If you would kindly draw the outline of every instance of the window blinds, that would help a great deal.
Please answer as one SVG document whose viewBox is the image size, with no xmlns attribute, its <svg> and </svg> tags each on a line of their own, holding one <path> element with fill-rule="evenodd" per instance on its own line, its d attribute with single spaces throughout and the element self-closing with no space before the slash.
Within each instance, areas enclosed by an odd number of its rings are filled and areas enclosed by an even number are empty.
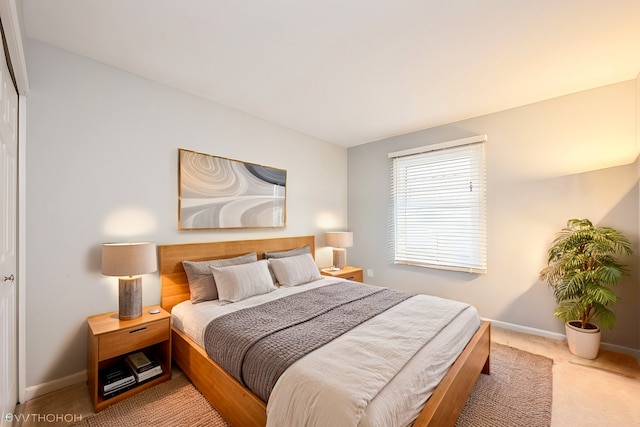
<svg viewBox="0 0 640 427">
<path fill-rule="evenodd" d="M 392 188 L 395 258 L 395 263 L 476 273 L 486 273 L 487 266 L 486 233 L 485 160 L 485 146 L 486 136 L 480 136 L 391 154 L 392 162 Z"/>
</svg>

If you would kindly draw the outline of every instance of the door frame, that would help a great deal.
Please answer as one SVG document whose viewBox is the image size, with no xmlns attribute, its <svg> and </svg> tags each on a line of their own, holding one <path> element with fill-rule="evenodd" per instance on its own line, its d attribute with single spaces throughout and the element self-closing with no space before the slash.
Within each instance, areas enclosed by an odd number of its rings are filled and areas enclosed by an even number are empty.
<svg viewBox="0 0 640 427">
<path fill-rule="evenodd" d="M 17 293 L 18 297 L 17 306 L 17 325 L 18 353 L 17 357 L 18 369 L 18 399 L 20 403 L 24 403 L 26 391 L 26 330 L 25 326 L 26 312 L 26 193 L 25 185 L 26 181 L 26 100 L 29 90 L 26 62 L 21 28 L 22 24 L 21 15 L 15 0 L 0 0 L 0 16 L 12 69 L 18 93 L 18 147 L 17 210 L 17 242 L 18 248 L 17 259 Z"/>
</svg>

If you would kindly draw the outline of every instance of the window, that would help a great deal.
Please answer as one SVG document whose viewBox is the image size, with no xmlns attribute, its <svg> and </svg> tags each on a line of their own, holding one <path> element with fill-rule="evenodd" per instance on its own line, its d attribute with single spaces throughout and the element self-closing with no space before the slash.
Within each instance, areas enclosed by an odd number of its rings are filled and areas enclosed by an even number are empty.
<svg viewBox="0 0 640 427">
<path fill-rule="evenodd" d="M 485 142 L 487 138 L 483 135 L 389 154 L 392 161 L 392 191 L 395 263 L 474 273 L 487 273 L 486 253 Z"/>
</svg>

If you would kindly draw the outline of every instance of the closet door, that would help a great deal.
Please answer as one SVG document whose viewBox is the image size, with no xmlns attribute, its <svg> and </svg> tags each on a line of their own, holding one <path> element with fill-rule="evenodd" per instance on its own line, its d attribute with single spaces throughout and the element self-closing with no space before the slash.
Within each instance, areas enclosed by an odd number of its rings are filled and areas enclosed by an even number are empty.
<svg viewBox="0 0 640 427">
<path fill-rule="evenodd" d="M 17 175 L 18 169 L 17 118 L 18 96 L 10 74 L 4 50 L 0 47 L 0 213 L 0 402 L 0 414 L 13 414 L 17 400 Z M 0 420 L 0 426 L 11 425 L 11 421 L 4 416 Z"/>
</svg>

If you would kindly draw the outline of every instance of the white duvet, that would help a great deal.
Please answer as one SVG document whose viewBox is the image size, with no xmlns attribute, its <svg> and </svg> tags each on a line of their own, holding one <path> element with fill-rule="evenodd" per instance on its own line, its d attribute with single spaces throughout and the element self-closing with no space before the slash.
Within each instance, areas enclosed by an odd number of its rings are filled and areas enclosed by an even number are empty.
<svg viewBox="0 0 640 427">
<path fill-rule="evenodd" d="M 462 303 L 424 295 L 416 295 L 357 327 L 294 363 L 278 380 L 267 404 L 267 427 L 336 426 L 388 427 L 409 425 L 415 420 L 425 402 L 480 325 L 480 321 L 475 308 Z M 223 305 L 217 301 L 195 304 L 186 301 L 173 308 L 174 324 L 202 347 L 204 330 L 211 319 L 224 314 L 318 286 L 334 283 L 336 279 L 326 278 L 304 285 L 288 288 L 280 288 L 273 292 L 231 304 Z"/>
</svg>

